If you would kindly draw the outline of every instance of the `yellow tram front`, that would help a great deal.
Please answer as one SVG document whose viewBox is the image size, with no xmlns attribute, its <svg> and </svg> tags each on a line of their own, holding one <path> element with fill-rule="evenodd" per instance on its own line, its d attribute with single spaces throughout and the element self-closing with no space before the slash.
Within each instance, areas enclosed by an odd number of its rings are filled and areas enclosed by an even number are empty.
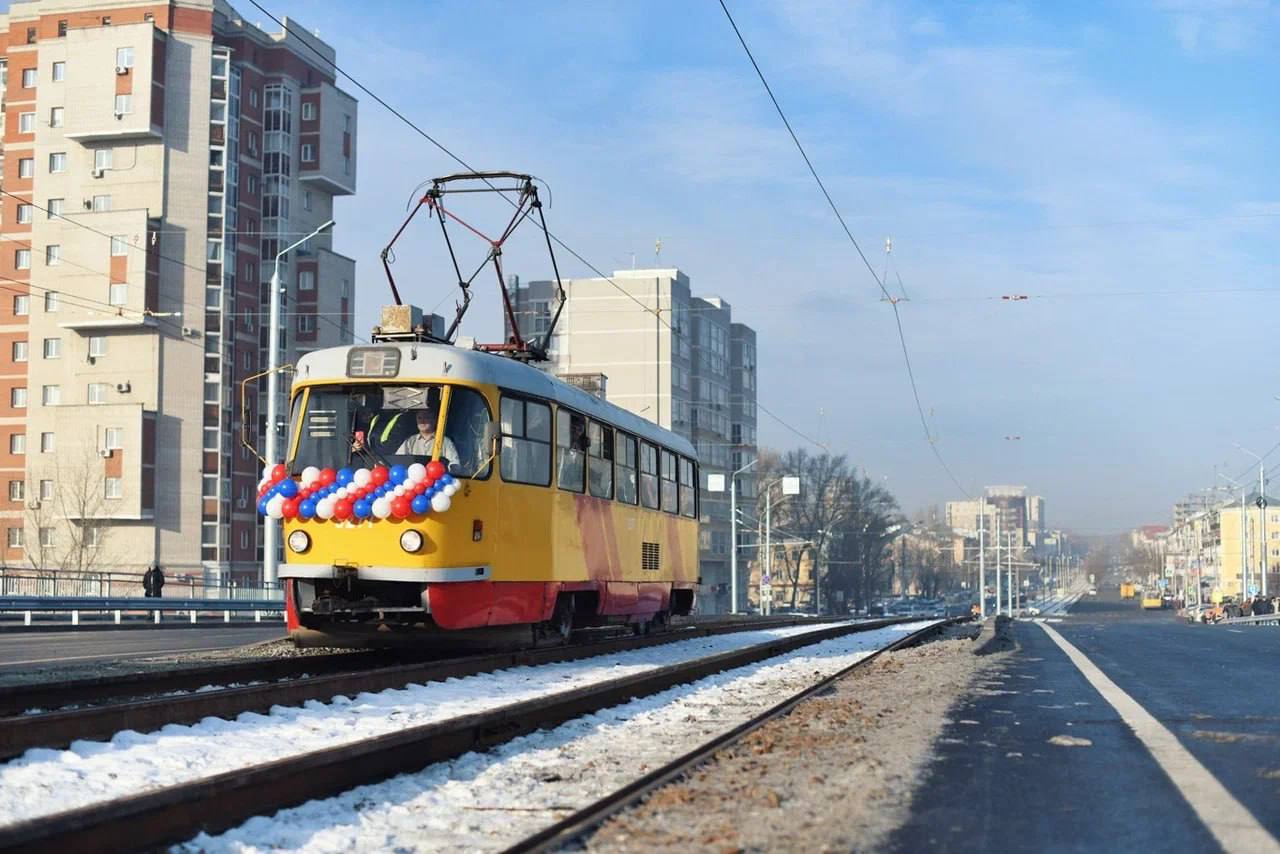
<svg viewBox="0 0 1280 854">
<path fill-rule="evenodd" d="M 697 469 L 688 441 L 515 360 L 449 346 L 416 342 L 320 350 L 300 359 L 292 391 L 289 461 L 267 475 L 259 508 L 284 522 L 285 561 L 278 574 L 285 586 L 289 630 L 300 643 L 374 645 L 421 638 L 425 632 L 526 633 L 529 625 L 565 636 L 574 625 L 627 621 L 641 627 L 693 609 L 697 578 Z"/>
</svg>

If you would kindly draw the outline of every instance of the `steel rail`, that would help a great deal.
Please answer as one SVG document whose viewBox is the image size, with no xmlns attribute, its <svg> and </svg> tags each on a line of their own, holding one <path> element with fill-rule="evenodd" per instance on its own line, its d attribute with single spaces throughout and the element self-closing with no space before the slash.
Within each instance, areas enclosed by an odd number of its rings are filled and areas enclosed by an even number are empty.
<svg viewBox="0 0 1280 854">
<path fill-rule="evenodd" d="M 883 627 L 900 621 L 849 623 L 660 668 L 561 693 L 539 697 L 484 712 L 421 725 L 350 744 L 320 750 L 149 792 L 0 827 L 0 850 L 56 850 L 60 852 L 82 852 L 147 850 L 186 840 L 201 832 L 218 833 L 237 826 L 250 818 L 334 795 L 477 750 L 484 750 L 525 734 L 721 672 L 763 661 L 824 640 Z"/>
<path fill-rule="evenodd" d="M 605 796 L 506 849 L 505 854 L 520 854 L 558 850 L 569 846 L 593 831 L 606 820 L 660 788 L 680 778 L 725 748 L 732 745 L 769 722 L 789 713 L 802 702 L 829 689 L 832 685 L 883 654 L 918 644 L 953 624 L 968 621 L 971 617 L 958 617 L 942 621 L 906 636 L 784 700 L 731 730 L 712 739 L 685 754 Z"/>
<path fill-rule="evenodd" d="M 533 666 L 567 661 L 726 633 L 793 625 L 804 621 L 792 618 L 769 621 L 721 623 L 677 629 L 652 636 L 616 638 L 540 649 L 520 649 L 366 669 L 353 662 L 343 667 L 342 655 L 332 656 L 329 673 L 300 678 L 310 667 L 294 667 L 293 678 L 177 695 L 169 694 L 121 702 L 33 714 L 14 714 L 0 719 L 0 760 L 18 756 L 28 749 L 65 747 L 75 740 L 104 740 L 123 730 L 154 731 L 166 725 L 194 723 L 208 717 L 232 718 L 247 711 L 265 713 L 275 706 L 295 706 L 313 700 L 328 700 L 335 696 L 387 690 L 418 682 L 443 681 L 516 666 Z M 223 674 L 235 676 L 234 681 L 256 681 L 253 668 L 238 668 Z M 210 684 L 187 678 L 189 691 Z M 155 686 L 148 686 L 148 693 L 157 694 Z M 170 685 L 181 677 L 174 673 Z M 133 681 L 135 691 L 142 683 Z M 289 659 L 292 663 L 309 659 Z"/>
</svg>

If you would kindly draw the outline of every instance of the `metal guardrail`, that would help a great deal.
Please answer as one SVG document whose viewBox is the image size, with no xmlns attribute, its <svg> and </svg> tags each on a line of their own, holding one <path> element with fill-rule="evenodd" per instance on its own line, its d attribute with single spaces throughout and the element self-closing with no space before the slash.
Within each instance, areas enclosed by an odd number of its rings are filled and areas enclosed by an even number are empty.
<svg viewBox="0 0 1280 854">
<path fill-rule="evenodd" d="M 1224 625 L 1280 625 L 1280 614 L 1272 614 L 1244 617 L 1230 618 L 1220 621 L 1219 624 Z"/>
<path fill-rule="evenodd" d="M 103 597 L 141 597 L 144 592 L 141 574 L 118 572 L 85 572 L 0 568 L 0 598 L 11 596 L 70 597 L 82 596 Z M 267 586 L 262 585 L 208 584 L 202 579 L 184 575 L 167 575 L 163 589 L 173 598 L 229 600 L 238 599 L 282 601 L 283 592 L 279 585 Z"/>
<path fill-rule="evenodd" d="M 0 612 L 20 613 L 24 614 L 24 625 L 32 625 L 32 614 L 71 614 L 71 625 L 79 625 L 81 613 L 111 613 L 115 624 L 120 624 L 124 613 L 128 612 L 149 614 L 155 623 L 160 623 L 162 613 L 185 612 L 192 623 L 196 622 L 197 614 L 222 612 L 225 623 L 230 621 L 232 613 L 253 612 L 255 622 L 261 622 L 264 615 L 279 614 L 283 609 L 283 602 L 269 599 L 211 599 L 163 597 L 25 596 L 0 596 Z"/>
</svg>

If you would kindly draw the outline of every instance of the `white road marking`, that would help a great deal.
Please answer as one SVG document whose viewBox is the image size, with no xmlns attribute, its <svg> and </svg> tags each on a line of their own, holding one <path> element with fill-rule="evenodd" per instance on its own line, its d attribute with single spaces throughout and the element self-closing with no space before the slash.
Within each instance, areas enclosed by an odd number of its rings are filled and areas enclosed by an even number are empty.
<svg viewBox="0 0 1280 854">
<path fill-rule="evenodd" d="M 1178 740 L 1171 732 L 1109 678 L 1087 657 L 1049 625 L 1041 624 L 1043 629 L 1077 667 L 1089 682 L 1115 710 L 1145 746 L 1225 852 L 1269 852 L 1280 854 L 1280 843 L 1257 820 Z"/>
</svg>

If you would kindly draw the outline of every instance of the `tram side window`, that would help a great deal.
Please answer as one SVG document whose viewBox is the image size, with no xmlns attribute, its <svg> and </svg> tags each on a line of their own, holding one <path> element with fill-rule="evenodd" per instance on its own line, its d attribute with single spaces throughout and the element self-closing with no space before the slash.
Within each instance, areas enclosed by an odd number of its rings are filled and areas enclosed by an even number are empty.
<svg viewBox="0 0 1280 854">
<path fill-rule="evenodd" d="M 694 461 L 681 457 L 679 461 L 679 512 L 683 517 L 696 518 L 697 480 Z"/>
<path fill-rule="evenodd" d="M 558 483 L 560 489 L 582 493 L 584 488 L 586 453 L 589 443 L 586 433 L 586 420 L 583 416 L 560 407 L 557 414 L 557 449 Z"/>
<path fill-rule="evenodd" d="M 613 497 L 613 458 L 614 452 L 613 429 L 598 422 L 590 421 L 588 427 L 588 490 L 590 495 L 598 498 L 609 499 Z"/>
<path fill-rule="evenodd" d="M 648 443 L 641 443 L 640 494 L 642 506 L 653 509 L 659 509 L 658 474 L 658 448 Z"/>
<path fill-rule="evenodd" d="M 671 451 L 661 450 L 661 509 L 670 513 L 677 513 L 678 509 L 677 494 L 677 469 L 675 456 Z"/>
<path fill-rule="evenodd" d="M 621 432 L 616 432 L 615 451 L 617 494 L 617 500 L 633 505 L 637 503 L 637 458 L 636 439 Z"/>
<path fill-rule="evenodd" d="M 504 396 L 501 401 L 500 418 L 502 448 L 500 470 L 503 481 L 546 486 L 550 486 L 551 454 L 551 417 L 549 404 Z"/>
</svg>

